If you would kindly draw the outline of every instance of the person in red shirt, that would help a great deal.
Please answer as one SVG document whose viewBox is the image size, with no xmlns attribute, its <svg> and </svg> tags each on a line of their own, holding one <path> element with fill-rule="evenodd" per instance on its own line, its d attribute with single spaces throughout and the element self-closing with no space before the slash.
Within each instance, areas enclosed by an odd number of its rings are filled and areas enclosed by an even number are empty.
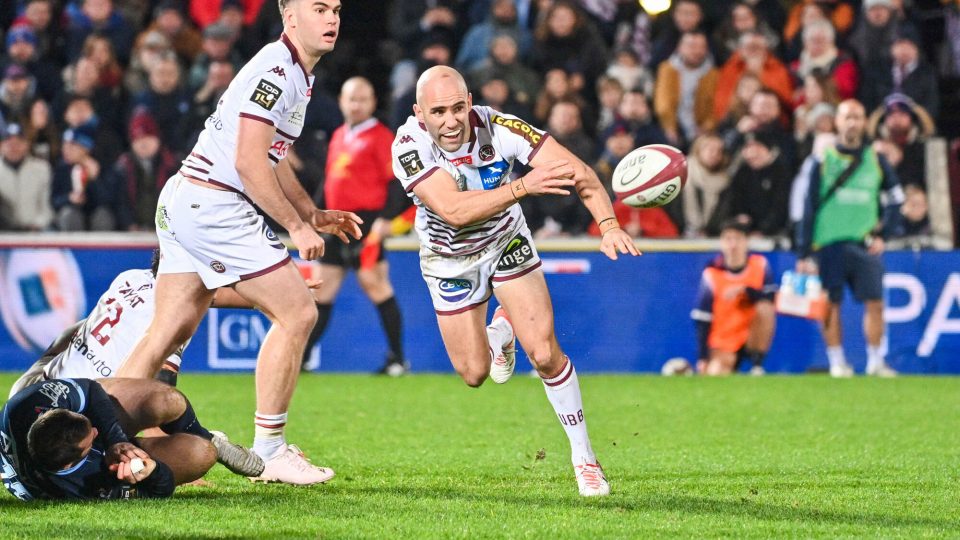
<svg viewBox="0 0 960 540">
<path fill-rule="evenodd" d="M 771 344 L 775 326 L 775 312 L 773 301 L 776 288 L 768 261 L 763 255 L 748 253 L 749 219 L 742 215 L 725 222 L 720 235 L 721 254 L 708 264 L 703 272 L 697 304 L 690 316 L 696 321 L 699 341 L 698 373 L 710 375 L 726 375 L 734 372 L 744 358 L 754 363 L 750 373 L 763 374 L 762 362 Z"/>
<path fill-rule="evenodd" d="M 393 132 L 373 116 L 377 103 L 373 86 L 366 78 L 354 77 L 344 82 L 338 102 L 346 123 L 334 131 L 329 144 L 324 191 L 325 207 L 349 208 L 363 219 L 362 230 L 365 240 L 361 242 L 345 243 L 335 236 L 325 236 L 326 248 L 320 263 L 323 286 L 314 291 L 318 312 L 318 320 L 310 336 L 304 356 L 304 365 L 313 346 L 322 335 L 329 321 L 335 299 L 347 271 L 356 270 L 358 282 L 367 296 L 377 307 L 389 346 L 389 353 L 380 373 L 396 376 L 409 372 L 409 365 L 404 356 L 402 345 L 402 318 L 389 277 L 389 269 L 383 253 L 383 240 L 390 235 L 390 221 L 409 205 L 399 182 L 395 182 L 391 162 L 391 147 L 394 137 Z"/>
</svg>

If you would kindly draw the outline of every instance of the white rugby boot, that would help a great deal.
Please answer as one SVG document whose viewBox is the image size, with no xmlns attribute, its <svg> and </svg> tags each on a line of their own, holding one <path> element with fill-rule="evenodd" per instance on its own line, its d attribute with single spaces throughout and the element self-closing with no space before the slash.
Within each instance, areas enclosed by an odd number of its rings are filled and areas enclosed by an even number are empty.
<svg viewBox="0 0 960 540">
<path fill-rule="evenodd" d="M 263 473 L 265 466 L 264 460 L 252 450 L 230 441 L 225 433 L 218 431 L 209 431 L 213 436 L 211 441 L 217 451 L 217 460 L 229 470 L 234 473 L 242 476 L 255 477 Z"/>
<path fill-rule="evenodd" d="M 606 496 L 610 494 L 610 487 L 603 470 L 598 461 L 594 463 L 583 463 L 574 465 L 574 468 L 580 495 L 585 497 Z"/>
<path fill-rule="evenodd" d="M 510 330 L 511 338 L 498 354 L 493 359 L 491 363 L 490 377 L 495 383 L 500 384 L 506 383 L 512 376 L 515 368 L 516 354 L 516 337 L 511 323 L 505 311 L 502 306 L 498 306 L 495 311 L 491 321 L 491 325 L 501 319 L 506 323 Z"/>
<path fill-rule="evenodd" d="M 271 458 L 265 461 L 265 468 L 259 476 L 249 478 L 254 482 L 277 482 L 295 485 L 309 485 L 327 482 L 335 476 L 334 470 L 313 465 L 298 447 L 294 445 L 288 445 L 283 451 L 279 452 Z"/>
<path fill-rule="evenodd" d="M 854 371 L 851 365 L 847 363 L 839 364 L 831 365 L 829 369 L 830 376 L 834 378 L 850 378 L 854 376 Z"/>
<path fill-rule="evenodd" d="M 892 368 L 885 362 L 881 362 L 881 363 L 867 367 L 866 371 L 866 375 L 882 378 L 894 378 L 898 376 L 898 372 Z"/>
</svg>

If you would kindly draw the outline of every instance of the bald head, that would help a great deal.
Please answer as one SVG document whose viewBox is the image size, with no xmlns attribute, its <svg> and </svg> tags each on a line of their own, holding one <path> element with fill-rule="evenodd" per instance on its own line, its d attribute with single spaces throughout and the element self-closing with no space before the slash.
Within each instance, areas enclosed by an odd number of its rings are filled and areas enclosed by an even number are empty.
<svg viewBox="0 0 960 540">
<path fill-rule="evenodd" d="M 347 93 L 358 90 L 368 90 L 373 93 L 373 85 L 369 80 L 361 76 L 355 76 L 346 80 L 341 87 L 341 94 Z"/>
<path fill-rule="evenodd" d="M 472 100 L 463 77 L 454 69 L 444 66 L 436 66 L 425 71 L 418 80 L 416 90 L 417 103 L 413 107 L 416 117 L 426 128 L 435 142 L 445 151 L 456 151 L 468 140 L 470 132 L 468 116 L 472 106 Z"/>
<path fill-rule="evenodd" d="M 372 117 L 376 107 L 375 91 L 371 83 L 365 78 L 357 76 L 349 79 L 343 83 L 339 98 L 339 106 L 346 122 L 352 126 L 365 121 Z"/>
<path fill-rule="evenodd" d="M 436 94 L 444 94 L 452 90 L 456 92 L 468 93 L 468 89 L 465 81 L 461 74 L 456 70 L 447 66 L 435 66 L 426 70 L 420 77 L 417 82 L 416 89 L 416 99 L 418 104 L 424 108 L 424 98 Z"/>
</svg>

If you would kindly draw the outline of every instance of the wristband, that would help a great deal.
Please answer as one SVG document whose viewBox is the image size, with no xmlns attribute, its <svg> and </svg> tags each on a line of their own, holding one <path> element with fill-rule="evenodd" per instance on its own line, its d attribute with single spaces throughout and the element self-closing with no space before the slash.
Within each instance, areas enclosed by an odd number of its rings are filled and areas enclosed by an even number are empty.
<svg viewBox="0 0 960 540">
<path fill-rule="evenodd" d="M 602 220 L 598 222 L 598 226 L 601 234 L 601 236 L 607 232 L 614 229 L 619 229 L 620 225 L 617 221 L 615 217 L 610 217 Z"/>
<path fill-rule="evenodd" d="M 515 181 L 509 184 L 511 191 L 511 193 L 516 201 L 518 201 L 523 197 L 527 195 L 527 192 L 522 177 Z"/>
</svg>

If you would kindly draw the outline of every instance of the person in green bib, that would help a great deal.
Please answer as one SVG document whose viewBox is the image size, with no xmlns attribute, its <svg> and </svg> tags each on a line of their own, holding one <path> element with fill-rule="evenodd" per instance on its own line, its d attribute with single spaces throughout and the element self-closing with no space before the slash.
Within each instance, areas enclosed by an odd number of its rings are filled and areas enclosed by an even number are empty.
<svg viewBox="0 0 960 540">
<path fill-rule="evenodd" d="M 900 183 L 892 167 L 865 139 L 866 116 L 864 106 L 856 100 L 845 100 L 838 106 L 836 117 L 837 143 L 818 156 L 809 157 L 797 178 L 793 191 L 794 209 L 801 215 L 797 222 L 795 249 L 798 255 L 797 272 L 819 273 L 824 288 L 828 291 L 829 308 L 822 327 L 832 377 L 850 377 L 855 373 L 845 357 L 841 336 L 840 307 L 846 285 L 850 287 L 855 299 L 865 305 L 863 324 L 867 343 L 866 375 L 893 377 L 897 373 L 886 364 L 884 337 L 882 267 L 881 255 L 887 239 L 896 235 L 901 223 L 899 210 L 904 198 Z"/>
</svg>

